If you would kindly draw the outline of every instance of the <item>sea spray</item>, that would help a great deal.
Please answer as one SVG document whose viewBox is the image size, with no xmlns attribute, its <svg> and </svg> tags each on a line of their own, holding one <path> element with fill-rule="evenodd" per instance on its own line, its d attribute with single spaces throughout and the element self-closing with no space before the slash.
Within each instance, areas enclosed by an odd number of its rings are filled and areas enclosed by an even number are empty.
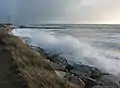
<svg viewBox="0 0 120 88">
<path fill-rule="evenodd" d="M 63 57 L 64 57 L 70 62 L 77 63 L 81 62 L 83 64 L 91 66 L 94 66 L 102 70 L 116 75 L 120 73 L 120 69 L 119 71 L 120 65 L 120 60 L 111 58 L 111 55 L 109 58 L 107 54 L 110 54 L 105 51 L 100 50 L 92 46 L 88 43 L 87 43 L 80 41 L 76 38 L 70 35 L 66 35 L 57 33 L 52 31 L 35 29 L 16 29 L 18 30 L 13 30 L 13 34 L 18 36 L 27 37 L 31 39 L 31 41 L 29 41 L 29 44 L 35 45 L 40 47 L 47 51 L 52 52 L 59 54 Z"/>
</svg>

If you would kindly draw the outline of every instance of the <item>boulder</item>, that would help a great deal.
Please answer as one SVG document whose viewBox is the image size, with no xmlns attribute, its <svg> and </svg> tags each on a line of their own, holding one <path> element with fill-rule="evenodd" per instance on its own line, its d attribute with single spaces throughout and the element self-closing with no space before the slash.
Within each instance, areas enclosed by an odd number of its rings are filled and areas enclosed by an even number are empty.
<svg viewBox="0 0 120 88">
<path fill-rule="evenodd" d="M 120 78 L 116 76 L 109 74 L 111 75 L 103 75 L 99 80 L 104 83 L 105 86 L 113 86 L 119 88 L 120 88 Z"/>
<path fill-rule="evenodd" d="M 85 82 L 86 85 L 85 88 L 92 88 L 94 86 L 99 85 L 103 85 L 103 83 L 94 79 L 93 79 L 89 77 L 84 77 L 80 78 Z"/>
<path fill-rule="evenodd" d="M 74 74 L 78 76 L 85 76 L 90 77 L 95 79 L 101 75 L 102 73 L 100 70 L 94 67 L 92 67 L 84 65 L 75 64 L 73 69 L 70 70 L 70 73 Z"/>
<path fill-rule="evenodd" d="M 50 61 L 49 63 L 51 67 L 55 70 L 64 71 L 65 68 L 66 67 L 61 65 Z"/>
<path fill-rule="evenodd" d="M 117 87 L 109 86 L 95 86 L 93 87 L 91 88 L 115 88 Z"/>
<path fill-rule="evenodd" d="M 103 75 L 108 73 L 103 73 L 98 69 L 95 67 L 91 67 L 91 76 L 90 77 L 94 79 L 97 79 L 101 77 Z"/>
<path fill-rule="evenodd" d="M 44 50 L 38 46 L 33 45 L 29 45 L 30 47 L 31 48 L 41 53 L 41 52 L 44 53 Z"/>
<path fill-rule="evenodd" d="M 58 54 L 46 53 L 45 55 L 48 57 L 46 58 L 53 62 L 58 64 L 63 65 L 65 66 L 67 63 L 67 62 L 66 58 L 60 57 L 60 55 Z"/>
<path fill-rule="evenodd" d="M 90 68 L 90 67 L 83 65 L 74 65 L 74 69 L 72 69 L 71 68 L 70 73 L 74 74 L 78 76 L 90 76 L 91 75 Z"/>
<path fill-rule="evenodd" d="M 85 86 L 85 84 L 80 78 L 69 73 L 68 72 L 65 76 L 65 78 L 68 82 L 69 80 L 69 84 L 74 85 L 72 84 L 79 86 L 79 88 L 84 88 Z"/>
<path fill-rule="evenodd" d="M 71 72 L 69 71 L 75 68 L 74 67 L 72 64 L 67 63 L 65 66 L 65 69 L 63 69 L 67 72 Z"/>
</svg>

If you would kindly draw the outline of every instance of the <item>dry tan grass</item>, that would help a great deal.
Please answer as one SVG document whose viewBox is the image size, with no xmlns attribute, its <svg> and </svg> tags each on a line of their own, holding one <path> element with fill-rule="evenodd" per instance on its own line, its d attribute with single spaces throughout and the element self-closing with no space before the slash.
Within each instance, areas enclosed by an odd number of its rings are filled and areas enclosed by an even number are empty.
<svg viewBox="0 0 120 88">
<path fill-rule="evenodd" d="M 71 87 L 67 84 L 68 83 L 58 77 L 55 72 L 45 60 L 45 59 L 41 54 L 37 54 L 31 49 L 30 49 L 28 45 L 23 43 L 20 38 L 17 37 L 6 33 L 6 32 L 0 30 L 0 44 L 3 44 L 5 48 L 7 53 L 6 53 L 9 57 L 10 58 L 11 58 L 15 66 L 14 66 L 17 71 L 18 76 L 19 74 L 19 78 L 24 85 L 30 88 L 73 88 Z"/>
</svg>

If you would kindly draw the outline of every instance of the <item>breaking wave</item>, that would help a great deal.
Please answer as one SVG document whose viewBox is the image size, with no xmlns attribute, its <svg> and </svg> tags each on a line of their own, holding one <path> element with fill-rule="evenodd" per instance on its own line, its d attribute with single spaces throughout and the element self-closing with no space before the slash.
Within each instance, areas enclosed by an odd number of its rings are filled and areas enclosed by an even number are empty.
<svg viewBox="0 0 120 88">
<path fill-rule="evenodd" d="M 35 29 L 15 29 L 17 30 L 13 30 L 13 34 L 19 36 L 25 37 L 29 37 L 30 38 L 29 43 L 30 44 L 38 46 L 50 52 L 53 52 L 59 54 L 64 57 L 67 58 L 68 61 L 72 63 L 77 63 L 81 62 L 83 64 L 91 66 L 94 66 L 106 72 L 112 73 L 113 74 L 118 75 L 120 72 L 119 67 L 120 69 L 120 60 L 118 59 L 113 59 L 111 55 L 113 54 L 108 51 L 100 50 L 92 46 L 88 43 L 82 42 L 78 39 L 77 38 L 70 35 L 57 33 L 52 31 L 41 30 Z"/>
</svg>

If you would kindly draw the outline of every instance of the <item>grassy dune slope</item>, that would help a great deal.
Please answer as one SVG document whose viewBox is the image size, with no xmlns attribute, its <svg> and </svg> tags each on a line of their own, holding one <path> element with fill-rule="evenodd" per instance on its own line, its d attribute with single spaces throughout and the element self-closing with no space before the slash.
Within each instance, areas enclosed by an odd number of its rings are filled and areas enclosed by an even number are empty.
<svg viewBox="0 0 120 88">
<path fill-rule="evenodd" d="M 7 74 L 7 80 L 9 81 L 8 84 L 11 84 L 6 87 L 4 87 L 5 85 L 2 87 L 1 87 L 2 83 L 0 83 L 0 87 L 2 88 L 27 88 L 25 87 L 32 88 L 73 88 L 66 84 L 68 83 L 58 77 L 55 72 L 46 61 L 44 57 L 40 54 L 36 53 L 31 49 L 30 49 L 28 45 L 23 43 L 20 38 L 17 37 L 9 34 L 5 31 L 2 30 L 2 28 L 0 28 L 0 71 L 1 69 L 0 76 L 0 82 L 4 82 L 2 81 L 6 78 L 1 79 L 3 75 L 3 74 Z M 13 87 L 14 86 L 16 87 Z"/>
</svg>

